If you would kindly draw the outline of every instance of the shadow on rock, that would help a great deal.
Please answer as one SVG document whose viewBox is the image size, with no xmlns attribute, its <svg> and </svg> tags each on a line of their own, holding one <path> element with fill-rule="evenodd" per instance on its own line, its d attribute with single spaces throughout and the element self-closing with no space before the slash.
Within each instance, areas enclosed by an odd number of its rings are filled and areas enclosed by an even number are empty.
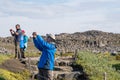
<svg viewBox="0 0 120 80">
<path fill-rule="evenodd" d="M 57 80 L 89 80 L 88 75 L 83 71 L 83 67 L 80 65 L 72 64 L 71 66 L 73 69 L 73 71 L 69 73 L 65 74 L 60 74 L 57 76 Z"/>
</svg>

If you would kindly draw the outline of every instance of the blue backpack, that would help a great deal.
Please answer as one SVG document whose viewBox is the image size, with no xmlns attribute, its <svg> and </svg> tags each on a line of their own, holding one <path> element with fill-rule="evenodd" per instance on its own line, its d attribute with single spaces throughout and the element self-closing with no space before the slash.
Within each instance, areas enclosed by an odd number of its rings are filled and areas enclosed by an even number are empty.
<svg viewBox="0 0 120 80">
<path fill-rule="evenodd" d="M 28 49 L 27 48 L 28 38 L 29 37 L 25 35 L 24 38 L 24 50 Z"/>
<path fill-rule="evenodd" d="M 25 35 L 24 38 L 24 43 L 27 43 L 28 41 L 28 36 Z"/>
</svg>

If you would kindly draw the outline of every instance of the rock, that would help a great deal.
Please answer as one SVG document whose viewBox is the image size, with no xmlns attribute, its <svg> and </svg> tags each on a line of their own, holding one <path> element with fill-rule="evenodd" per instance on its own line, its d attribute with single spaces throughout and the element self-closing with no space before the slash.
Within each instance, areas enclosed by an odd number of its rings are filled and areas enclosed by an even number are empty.
<svg viewBox="0 0 120 80">
<path fill-rule="evenodd" d="M 74 69 L 70 66 L 55 66 L 54 71 L 61 71 L 72 72 L 73 70 Z"/>
<path fill-rule="evenodd" d="M 64 74 L 59 74 L 57 77 L 58 80 L 64 80 L 62 79 L 67 80 L 79 80 L 79 76 L 82 74 L 79 72 L 70 72 L 72 73 Z"/>
<path fill-rule="evenodd" d="M 70 34 L 66 33 L 56 34 L 56 39 L 57 51 L 58 49 L 57 53 L 63 53 L 61 54 L 72 52 L 70 53 L 74 53 L 74 52 L 76 49 L 81 50 L 85 50 L 89 51 L 93 50 L 97 50 L 101 52 L 108 51 L 110 52 L 111 50 L 120 51 L 120 34 L 117 34 L 105 32 L 95 30 L 91 30 L 91 31 L 82 32 L 78 32 Z M 10 53 L 12 52 L 13 54 L 14 50 L 14 44 L 13 42 L 14 38 L 12 37 L 8 37 L 2 38 L 1 36 L 0 41 L 1 44 L 0 47 L 5 47 L 3 48 L 7 49 L 8 52 L 6 53 Z M 28 44 L 27 52 L 30 53 L 36 53 L 40 52 L 34 47 L 33 41 L 32 43 L 32 38 L 30 38 Z M 43 38 L 46 38 L 44 35 Z M 0 52 L 4 53 L 1 51 L 0 51 Z"/>
<path fill-rule="evenodd" d="M 116 47 L 113 49 L 120 47 L 120 34 L 116 34 L 99 31 L 93 30 L 91 31 L 87 31 L 82 33 L 78 32 L 71 34 L 64 34 L 66 33 L 57 35 L 56 36 L 57 41 L 55 41 L 59 44 L 57 44 L 58 48 L 58 51 L 62 52 L 60 51 L 62 51 L 66 53 L 69 52 L 75 52 L 73 51 L 77 49 L 82 50 L 94 50 L 96 49 L 100 51 L 100 52 L 109 51 L 113 48 L 111 47 Z M 110 50 L 108 49 L 105 50 L 106 47 L 110 47 Z"/>
<path fill-rule="evenodd" d="M 3 47 L 0 47 L 0 53 L 4 54 L 8 54 L 9 51 L 10 53 L 10 51 Z"/>
<path fill-rule="evenodd" d="M 111 55 L 116 56 L 118 53 L 115 51 L 111 51 Z"/>
</svg>

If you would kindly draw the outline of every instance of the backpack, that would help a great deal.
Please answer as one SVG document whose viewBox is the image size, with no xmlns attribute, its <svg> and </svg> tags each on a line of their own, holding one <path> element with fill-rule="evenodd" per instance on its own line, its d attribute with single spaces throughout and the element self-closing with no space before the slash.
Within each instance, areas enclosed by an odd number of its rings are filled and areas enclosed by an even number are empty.
<svg viewBox="0 0 120 80">
<path fill-rule="evenodd" d="M 24 51 L 27 49 L 28 37 L 29 36 L 24 35 Z"/>
<path fill-rule="evenodd" d="M 27 43 L 28 41 L 28 36 L 25 35 L 24 38 L 24 43 Z"/>
</svg>

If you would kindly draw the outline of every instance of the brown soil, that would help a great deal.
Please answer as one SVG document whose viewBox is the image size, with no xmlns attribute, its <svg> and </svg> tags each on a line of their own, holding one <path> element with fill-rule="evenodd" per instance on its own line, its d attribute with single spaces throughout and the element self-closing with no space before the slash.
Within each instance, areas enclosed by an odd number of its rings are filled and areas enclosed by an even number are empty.
<svg viewBox="0 0 120 80">
<path fill-rule="evenodd" d="M 6 61 L 0 65 L 0 68 L 8 70 L 14 72 L 23 72 L 21 71 L 25 70 L 25 64 L 21 63 L 18 59 L 11 59 Z"/>
</svg>

